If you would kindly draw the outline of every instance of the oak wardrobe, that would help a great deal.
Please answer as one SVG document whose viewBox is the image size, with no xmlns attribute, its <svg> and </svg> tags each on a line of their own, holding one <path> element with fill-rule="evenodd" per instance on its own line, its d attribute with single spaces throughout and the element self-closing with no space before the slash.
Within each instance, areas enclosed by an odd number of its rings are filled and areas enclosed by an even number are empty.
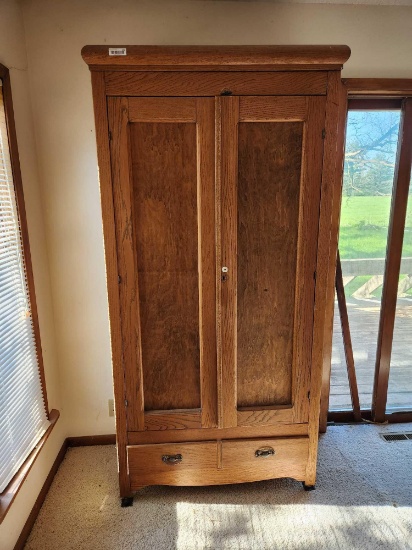
<svg viewBox="0 0 412 550">
<path fill-rule="evenodd" d="M 339 73 L 351 50 L 345 46 L 227 46 L 221 47 L 87 46 L 81 50 L 92 76 L 105 246 L 112 348 L 121 504 L 131 505 L 133 492 L 146 485 L 210 485 L 289 477 L 302 482 L 307 490 L 315 485 L 322 360 L 328 341 L 328 311 L 333 290 L 345 112 L 345 96 Z"/>
</svg>

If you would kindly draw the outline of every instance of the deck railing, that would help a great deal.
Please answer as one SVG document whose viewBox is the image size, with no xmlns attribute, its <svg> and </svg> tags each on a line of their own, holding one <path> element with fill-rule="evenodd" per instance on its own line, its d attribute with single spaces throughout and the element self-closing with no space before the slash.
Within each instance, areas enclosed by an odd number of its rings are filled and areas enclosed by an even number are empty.
<svg viewBox="0 0 412 550">
<path fill-rule="evenodd" d="M 351 282 L 356 276 L 369 276 L 368 280 L 351 295 L 359 299 L 373 298 L 373 293 L 377 288 L 383 284 L 383 275 L 385 268 L 385 258 L 367 258 L 365 259 L 341 259 L 344 286 Z M 402 258 L 400 273 L 405 276 L 399 281 L 398 288 L 398 297 L 405 297 L 407 292 L 412 286 L 412 257 Z"/>
</svg>

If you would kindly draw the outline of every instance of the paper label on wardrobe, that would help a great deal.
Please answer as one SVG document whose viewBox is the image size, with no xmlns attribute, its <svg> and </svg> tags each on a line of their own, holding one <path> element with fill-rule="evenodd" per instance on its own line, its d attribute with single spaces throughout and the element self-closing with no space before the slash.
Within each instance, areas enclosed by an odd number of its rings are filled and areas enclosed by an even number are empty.
<svg viewBox="0 0 412 550">
<path fill-rule="evenodd" d="M 123 56 L 127 55 L 126 48 L 109 48 L 109 56 Z"/>
</svg>

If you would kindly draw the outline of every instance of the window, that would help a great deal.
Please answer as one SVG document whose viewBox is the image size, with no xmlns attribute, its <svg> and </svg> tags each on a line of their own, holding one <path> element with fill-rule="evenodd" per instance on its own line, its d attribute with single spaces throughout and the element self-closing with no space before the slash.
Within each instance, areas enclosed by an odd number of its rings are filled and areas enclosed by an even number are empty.
<svg viewBox="0 0 412 550">
<path fill-rule="evenodd" d="M 9 76 L 7 69 L 0 65 L 0 266 L 0 493 L 3 492 L 48 428 L 47 402 L 44 387 L 44 379 L 31 267 L 24 207 L 12 113 Z"/>
</svg>

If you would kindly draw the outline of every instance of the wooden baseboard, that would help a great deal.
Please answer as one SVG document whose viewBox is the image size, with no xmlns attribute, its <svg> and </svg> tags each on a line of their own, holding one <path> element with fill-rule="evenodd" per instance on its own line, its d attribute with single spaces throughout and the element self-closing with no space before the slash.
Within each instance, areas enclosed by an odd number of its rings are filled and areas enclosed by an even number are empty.
<svg viewBox="0 0 412 550">
<path fill-rule="evenodd" d="M 79 436 L 80 437 L 68 437 L 66 440 L 68 447 L 91 446 L 100 445 L 116 445 L 116 434 L 107 434 L 105 435 Z"/>
<path fill-rule="evenodd" d="M 67 438 L 63 443 L 61 448 L 44 483 L 26 522 L 13 550 L 23 550 L 25 544 L 28 538 L 36 520 L 39 512 L 44 502 L 55 475 L 59 467 L 63 460 L 67 450 Z"/>
<path fill-rule="evenodd" d="M 116 438 L 115 434 L 108 434 L 106 435 L 87 436 L 73 437 L 69 437 L 65 439 L 39 494 L 33 507 L 28 517 L 21 533 L 14 547 L 14 550 L 23 550 L 25 544 L 34 525 L 41 508 L 45 500 L 53 480 L 62 462 L 69 447 L 73 447 L 99 445 L 111 445 L 116 443 Z"/>
</svg>

